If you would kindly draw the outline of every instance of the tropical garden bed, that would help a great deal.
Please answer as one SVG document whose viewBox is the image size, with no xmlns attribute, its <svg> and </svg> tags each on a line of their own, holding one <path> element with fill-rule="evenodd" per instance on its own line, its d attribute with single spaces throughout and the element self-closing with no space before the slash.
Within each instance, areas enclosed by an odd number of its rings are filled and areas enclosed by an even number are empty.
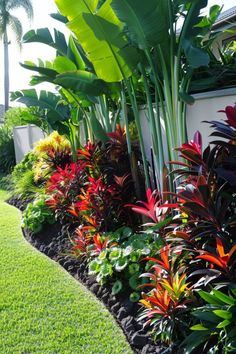
<svg viewBox="0 0 236 354">
<path fill-rule="evenodd" d="M 200 71 L 204 76 L 207 68 L 219 69 L 218 62 L 210 66 L 212 58 L 211 45 L 213 40 L 212 27 L 220 12 L 219 6 L 212 6 L 209 16 L 201 17 L 201 11 L 208 1 L 150 1 L 145 8 L 137 1 L 88 1 L 56 0 L 60 14 L 53 14 L 54 18 L 66 24 L 73 33 L 68 39 L 56 29 L 53 37 L 47 28 L 29 31 L 23 38 L 26 43 L 39 42 L 53 47 L 57 52 L 53 62 L 39 60 L 38 64 L 27 62 L 21 66 L 38 73 L 32 77 L 31 85 L 47 81 L 55 85 L 58 93 L 32 90 L 23 90 L 12 94 L 12 98 L 33 108 L 32 114 L 37 117 L 35 122 L 49 135 L 36 145 L 13 170 L 9 179 L 12 192 L 11 203 L 23 210 L 22 225 L 26 239 L 42 252 L 58 262 L 75 277 L 86 285 L 106 304 L 121 326 L 136 353 L 233 353 L 236 349 L 235 335 L 236 283 L 235 260 L 236 252 L 236 171 L 236 106 L 228 106 L 221 111 L 223 119 L 203 123 L 210 124 L 215 140 L 204 151 L 200 131 L 196 132 L 192 140 L 187 137 L 186 122 L 186 105 L 195 103 L 191 94 Z M 147 107 L 147 128 L 151 137 L 150 162 L 147 158 L 139 108 L 142 103 Z M 179 20 L 183 20 L 182 31 L 177 30 Z"/>
<path fill-rule="evenodd" d="M 1 291 L 0 310 L 0 328 L 1 332 L 0 347 L 0 352 L 5 354 L 20 353 L 73 353 L 80 352 L 109 354 L 111 346 L 114 353 L 119 354 L 129 354 L 133 353 L 123 334 L 112 317 L 102 304 L 83 286 L 77 282 L 70 276 L 56 263 L 51 261 L 30 246 L 23 237 L 20 226 L 20 213 L 14 208 L 3 202 L 8 196 L 0 180 L 0 232 L 1 274 L 0 283 Z"/>
</svg>

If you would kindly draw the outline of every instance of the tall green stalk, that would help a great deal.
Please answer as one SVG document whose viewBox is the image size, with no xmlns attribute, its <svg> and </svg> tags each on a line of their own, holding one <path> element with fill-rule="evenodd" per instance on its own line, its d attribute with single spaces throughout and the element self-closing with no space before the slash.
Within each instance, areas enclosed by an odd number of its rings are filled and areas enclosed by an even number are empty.
<svg viewBox="0 0 236 354">
<path fill-rule="evenodd" d="M 155 116 L 153 104 L 146 75 L 146 73 L 142 64 L 140 64 L 140 70 L 143 77 L 144 86 L 146 97 L 150 122 L 150 127 L 151 127 L 150 131 L 152 139 L 153 150 L 154 156 L 154 162 L 158 177 L 159 190 L 160 188 L 161 190 L 161 183 L 163 175 L 164 159 L 164 154 L 163 147 L 162 134 L 160 120 L 160 116 L 156 116 Z M 156 117 L 157 117 L 157 121 L 156 122 Z"/>
</svg>

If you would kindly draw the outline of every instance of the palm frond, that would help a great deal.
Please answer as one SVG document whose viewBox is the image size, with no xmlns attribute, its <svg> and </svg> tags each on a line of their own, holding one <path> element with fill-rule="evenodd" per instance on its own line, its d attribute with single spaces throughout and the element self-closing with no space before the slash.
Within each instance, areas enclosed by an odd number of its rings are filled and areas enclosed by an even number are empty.
<svg viewBox="0 0 236 354">
<path fill-rule="evenodd" d="M 24 9 L 25 12 L 27 16 L 30 20 L 33 18 L 33 8 L 31 0 L 7 0 L 6 3 L 6 9 L 9 13 L 10 12 L 13 10 L 21 8 Z M 0 8 L 1 6 L 1 1 L 0 3 Z"/>
<path fill-rule="evenodd" d="M 21 40 L 23 32 L 22 24 L 21 24 L 20 20 L 16 17 L 12 15 L 10 15 L 9 20 L 9 25 L 11 28 L 16 38 L 16 40 L 20 47 L 21 47 Z"/>
</svg>

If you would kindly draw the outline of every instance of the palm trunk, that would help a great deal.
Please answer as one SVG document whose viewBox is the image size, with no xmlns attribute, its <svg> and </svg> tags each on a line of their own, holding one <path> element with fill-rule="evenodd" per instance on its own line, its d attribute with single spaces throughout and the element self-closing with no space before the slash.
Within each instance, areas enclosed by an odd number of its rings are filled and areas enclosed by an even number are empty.
<svg viewBox="0 0 236 354">
<path fill-rule="evenodd" d="M 9 108 L 9 49 L 8 47 L 9 45 L 7 32 L 5 32 L 3 37 L 4 51 L 4 91 L 5 109 L 5 113 Z"/>
</svg>

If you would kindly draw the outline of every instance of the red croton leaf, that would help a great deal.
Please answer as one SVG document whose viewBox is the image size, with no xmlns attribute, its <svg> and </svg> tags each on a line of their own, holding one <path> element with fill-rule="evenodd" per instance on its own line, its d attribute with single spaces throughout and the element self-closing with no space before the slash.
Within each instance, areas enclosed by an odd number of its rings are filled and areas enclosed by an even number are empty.
<svg viewBox="0 0 236 354">
<path fill-rule="evenodd" d="M 226 271 L 230 271 L 230 261 L 232 256 L 236 250 L 236 244 L 232 247 L 228 253 L 225 253 L 225 252 L 221 239 L 217 238 L 216 243 L 216 254 L 211 253 L 207 251 L 200 251 L 202 254 L 196 257 L 196 259 L 202 259 L 207 261 L 217 266 Z"/>
</svg>

